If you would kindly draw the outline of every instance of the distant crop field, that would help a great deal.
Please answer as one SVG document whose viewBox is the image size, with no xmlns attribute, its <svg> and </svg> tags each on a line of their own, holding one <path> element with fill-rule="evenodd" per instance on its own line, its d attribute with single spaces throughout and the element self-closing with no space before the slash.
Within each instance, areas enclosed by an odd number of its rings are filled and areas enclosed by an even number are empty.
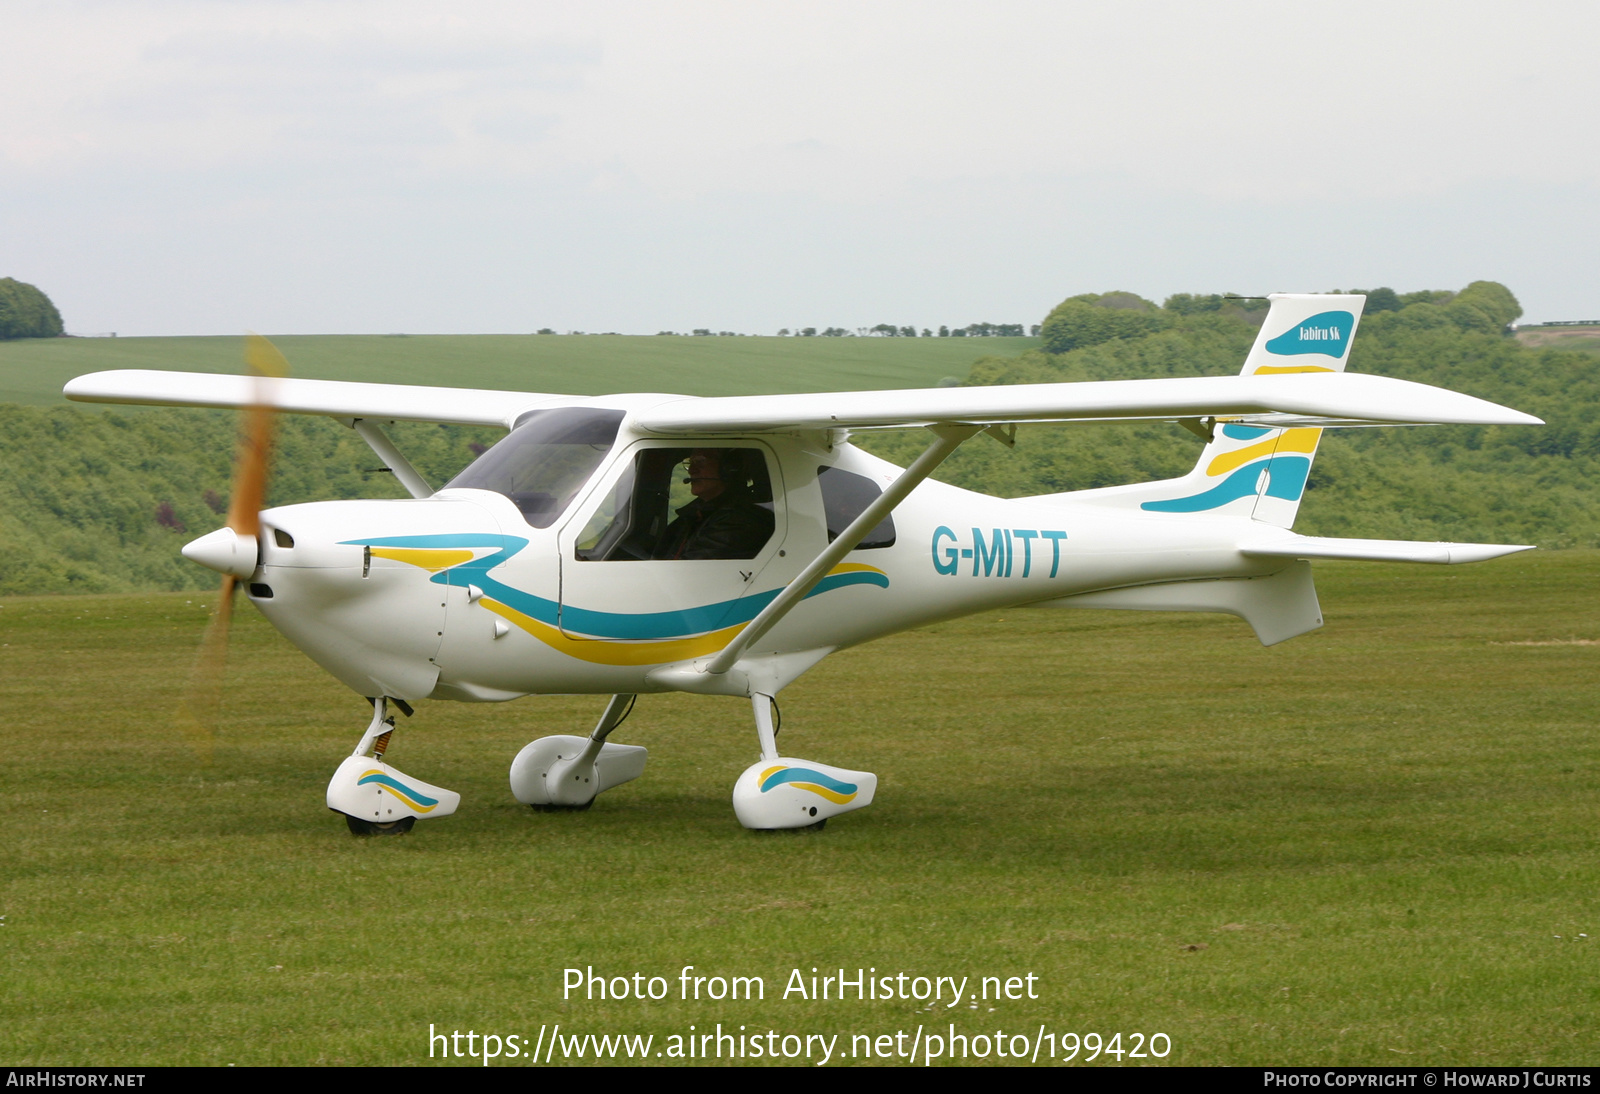
<svg viewBox="0 0 1600 1094">
<path fill-rule="evenodd" d="M 404 770 L 463 792 L 462 811 L 398 839 L 354 840 L 322 805 L 325 782 L 365 725 L 365 708 L 244 608 L 212 765 L 199 763 L 170 717 L 211 600 L 196 594 L 0 599 L 0 700 L 6 713 L 0 920 L 0 1058 L 11 1064 L 482 1064 L 481 1058 L 430 1058 L 430 1030 L 520 1037 L 518 1066 L 537 1037 L 651 1036 L 650 1064 L 690 1034 L 836 1035 L 833 1063 L 903 1063 L 915 1035 L 982 1035 L 990 1065 L 996 1035 L 1122 1037 L 1096 1064 L 1592 1065 L 1600 975 L 1600 865 L 1593 850 L 1600 791 L 1600 615 L 1593 598 L 1600 552 L 1565 550 L 1468 567 L 1317 566 L 1325 628 L 1266 650 L 1240 621 L 1220 616 L 1016 610 L 932 626 L 835 655 L 783 693 L 785 747 L 879 773 L 879 800 L 815 833 L 757 834 L 739 828 L 728 802 L 734 778 L 757 754 L 747 703 L 686 695 L 645 696 L 615 739 L 651 748 L 647 773 L 577 814 L 536 814 L 511 800 L 505 772 L 515 751 L 537 735 L 588 730 L 603 701 L 552 696 L 499 705 L 424 704 L 398 729 L 389 757 Z M 797 970 L 808 990 L 816 975 L 934 976 L 1024 978 L 1036 997 L 942 1000 L 783 997 Z M 567 968 L 613 977 L 661 976 L 671 995 L 657 1002 L 563 996 Z M 702 977 L 762 978 L 763 999 L 679 999 L 683 966 Z M 1171 1041 L 1165 1057 L 1148 1054 L 1155 1032 Z"/>
<path fill-rule="evenodd" d="M 635 391 L 655 391 L 694 395 L 753 394 L 934 386 L 945 377 L 965 378 L 973 362 L 985 355 L 1012 355 L 1040 344 L 1032 338 L 820 338 L 564 335 L 286 336 L 274 339 L 299 377 L 593 395 Z M 63 402 L 60 389 L 73 376 L 106 369 L 166 369 L 207 372 L 237 372 L 241 367 L 243 338 L 177 337 L 169 338 L 56 338 L 0 342 L 0 402 L 36 405 Z"/>
<path fill-rule="evenodd" d="M 1517 331 L 1515 338 L 1521 345 L 1531 348 L 1545 348 L 1600 353 L 1600 325 L 1568 327 L 1530 328 Z"/>
</svg>

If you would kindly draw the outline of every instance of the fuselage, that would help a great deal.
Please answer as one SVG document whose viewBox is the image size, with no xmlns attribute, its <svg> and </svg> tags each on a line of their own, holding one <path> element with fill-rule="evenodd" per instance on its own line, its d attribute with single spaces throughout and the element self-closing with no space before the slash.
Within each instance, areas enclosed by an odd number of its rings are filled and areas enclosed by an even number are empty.
<svg viewBox="0 0 1600 1094">
<path fill-rule="evenodd" d="M 664 439 L 635 432 L 619 413 L 609 445 L 526 446 L 522 463 L 556 460 L 572 464 L 543 492 L 499 445 L 498 477 L 470 470 L 428 499 L 314 502 L 264 511 L 260 567 L 247 586 L 253 602 L 278 629 L 333 675 L 361 694 L 492 702 L 537 693 L 622 693 L 676 688 L 671 667 L 702 663 L 733 639 L 901 469 L 821 433 Z M 1237 547 L 1250 522 L 1232 518 L 1141 512 L 1084 495 L 1006 501 L 927 480 L 812 590 L 811 594 L 746 651 L 745 657 L 791 656 L 806 666 L 828 652 L 941 619 L 1130 585 L 1268 574 L 1285 563 L 1244 557 Z M 772 536 L 746 558 L 652 557 L 649 546 L 681 497 L 652 496 L 645 479 L 668 467 L 684 453 L 709 449 L 735 451 L 758 472 L 749 484 L 752 501 L 771 513 Z"/>
</svg>

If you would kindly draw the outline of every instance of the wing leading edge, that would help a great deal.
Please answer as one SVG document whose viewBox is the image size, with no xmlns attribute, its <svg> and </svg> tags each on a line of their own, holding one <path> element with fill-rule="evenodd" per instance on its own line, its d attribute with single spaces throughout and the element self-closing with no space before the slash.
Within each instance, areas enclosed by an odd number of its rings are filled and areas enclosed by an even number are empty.
<svg viewBox="0 0 1600 1094">
<path fill-rule="evenodd" d="M 1184 419 L 1209 417 L 1260 425 L 1396 425 L 1429 424 L 1522 425 L 1543 424 L 1536 417 L 1477 398 L 1428 385 L 1381 376 L 1341 373 L 1182 378 L 983 387 L 682 399 L 665 402 L 637 413 L 640 428 L 666 435 L 713 432 L 755 432 L 837 428 L 864 429 L 900 428 L 938 423 L 998 424 L 1002 423 Z"/>
<path fill-rule="evenodd" d="M 1344 373 L 1282 375 L 1180 378 L 984 387 L 700 398 L 666 396 L 635 411 L 635 423 L 644 431 L 664 435 L 777 432 L 799 430 L 907 428 L 939 423 L 994 424 L 1038 422 L 1173 420 L 1209 417 L 1263 426 L 1411 425 L 1415 424 L 1542 425 L 1536 417 L 1474 397 L 1423 384 L 1386 377 Z M 508 427 L 530 409 L 592 400 L 577 396 L 494 390 L 291 379 L 271 380 L 269 402 L 281 412 Z M 88 374 L 70 381 L 63 392 L 70 401 L 231 408 L 253 405 L 259 396 L 253 379 L 240 376 L 146 370 L 120 370 Z"/>
<path fill-rule="evenodd" d="M 285 378 L 264 380 L 270 404 L 280 412 L 324 415 L 337 418 L 358 418 L 509 427 L 525 412 L 544 405 L 574 402 L 575 397 L 523 392 Z M 255 377 L 151 370 L 115 370 L 84 375 L 69 381 L 63 392 L 68 400 L 101 403 L 227 408 L 253 406 L 260 397 Z"/>
</svg>

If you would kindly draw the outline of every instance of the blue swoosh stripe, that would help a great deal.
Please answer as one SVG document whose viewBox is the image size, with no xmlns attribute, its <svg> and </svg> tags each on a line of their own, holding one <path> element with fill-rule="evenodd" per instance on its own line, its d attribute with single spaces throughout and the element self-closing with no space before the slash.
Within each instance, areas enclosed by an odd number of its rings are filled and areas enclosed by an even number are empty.
<svg viewBox="0 0 1600 1094">
<path fill-rule="evenodd" d="M 840 794 L 854 794 L 858 789 L 857 785 L 840 781 L 820 772 L 810 769 L 789 767 L 773 774 L 763 781 L 759 789 L 763 793 L 778 785 L 794 782 L 804 782 L 813 783 Z"/>
<path fill-rule="evenodd" d="M 490 597 L 527 616 L 570 633 L 615 640 L 656 640 L 689 637 L 749 622 L 780 593 L 776 589 L 700 607 L 657 613 L 618 613 L 589 610 L 566 605 L 508 586 L 487 573 L 527 547 L 526 538 L 500 535 L 471 533 L 390 537 L 346 542 L 371 546 L 427 548 L 463 548 L 500 547 L 495 553 L 457 565 L 432 576 L 432 582 L 457 587 L 478 586 Z M 887 588 L 890 582 L 885 574 L 869 571 L 854 571 L 826 576 L 807 594 L 807 598 L 846 586 L 869 584 Z"/>
<path fill-rule="evenodd" d="M 1233 473 L 1209 490 L 1188 497 L 1141 503 L 1141 509 L 1150 511 L 1188 513 L 1204 511 L 1220 507 L 1239 498 L 1254 495 L 1261 470 L 1265 467 L 1269 470 L 1269 483 L 1265 493 L 1269 496 L 1292 501 L 1300 500 L 1312 464 L 1309 458 L 1301 456 L 1286 455 L 1273 457 L 1267 461 L 1249 464 Z"/>
<path fill-rule="evenodd" d="M 401 792 L 424 807 L 438 805 L 437 799 L 432 799 L 409 786 L 384 774 L 370 774 L 358 780 L 357 786 L 375 782 Z"/>
</svg>

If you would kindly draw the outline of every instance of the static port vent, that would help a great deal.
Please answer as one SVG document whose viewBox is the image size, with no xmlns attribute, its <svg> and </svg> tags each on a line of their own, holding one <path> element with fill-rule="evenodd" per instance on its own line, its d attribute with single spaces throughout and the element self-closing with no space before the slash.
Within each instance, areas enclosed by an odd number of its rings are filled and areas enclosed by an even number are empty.
<svg viewBox="0 0 1600 1094">
<path fill-rule="evenodd" d="M 291 550 L 294 546 L 294 539 L 289 533 L 280 528 L 273 528 L 274 541 L 278 547 Z"/>
<path fill-rule="evenodd" d="M 250 596 L 254 599 L 271 599 L 274 595 L 272 588 L 267 583 L 251 583 L 249 587 Z"/>
</svg>

